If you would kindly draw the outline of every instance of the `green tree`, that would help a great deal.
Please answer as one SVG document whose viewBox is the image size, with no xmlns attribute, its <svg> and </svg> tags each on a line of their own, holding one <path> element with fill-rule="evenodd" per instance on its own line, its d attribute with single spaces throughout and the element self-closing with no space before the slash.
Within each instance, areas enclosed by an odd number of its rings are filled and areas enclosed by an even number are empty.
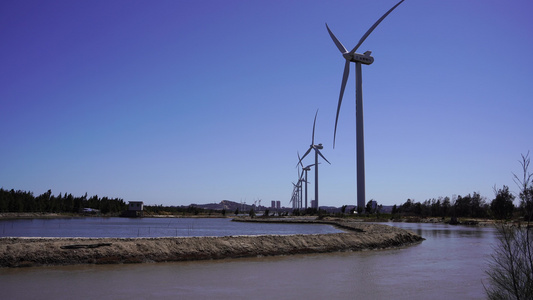
<svg viewBox="0 0 533 300">
<path fill-rule="evenodd" d="M 422 213 L 422 206 L 420 202 L 416 202 L 415 204 L 414 202 L 413 209 L 413 214 L 418 215 L 416 216 L 420 216 Z"/>
<path fill-rule="evenodd" d="M 101 199 L 100 204 L 100 211 L 103 213 L 101 214 L 106 214 L 110 212 L 110 202 L 108 198 L 106 197 L 105 197 Z"/>
<path fill-rule="evenodd" d="M 363 211 L 363 207 L 361 207 L 357 206 L 356 209 L 358 214 L 361 215 Z"/>
<path fill-rule="evenodd" d="M 442 213 L 442 211 L 441 202 L 439 198 L 438 200 L 432 199 L 431 206 L 431 216 L 433 217 L 440 216 L 444 216 Z"/>
<path fill-rule="evenodd" d="M 488 208 L 484 198 L 478 193 L 474 192 L 472 196 L 471 197 L 471 209 L 470 216 L 474 218 L 480 218 L 485 217 L 487 216 L 486 212 Z"/>
<path fill-rule="evenodd" d="M 515 197 L 511 194 L 508 187 L 504 185 L 502 189 L 499 189 L 496 193 L 496 197 L 491 203 L 490 208 L 493 214 L 496 219 L 507 219 L 511 217 L 514 209 L 513 201 Z"/>
<path fill-rule="evenodd" d="M 373 212 L 373 200 L 369 200 L 366 205 L 365 209 L 365 213 L 368 214 L 372 214 Z"/>
<path fill-rule="evenodd" d="M 23 212 L 24 206 L 23 200 L 26 195 L 21 191 L 20 190 L 15 192 L 12 188 L 9 194 L 11 194 L 10 201 L 8 205 L 8 210 L 11 212 Z"/>
<path fill-rule="evenodd" d="M 69 193 L 64 199 L 63 197 L 63 201 L 62 210 L 64 212 L 72 212 L 74 201 L 74 197 Z"/>
<path fill-rule="evenodd" d="M 400 204 L 399 211 L 402 214 L 411 214 L 413 205 L 413 201 L 411 199 L 407 199 L 405 203 L 401 205 Z"/>
<path fill-rule="evenodd" d="M 458 195 L 454 205 L 455 213 L 457 217 L 468 217 L 471 209 L 471 197 L 472 196 L 468 195 L 464 197 Z"/>
<path fill-rule="evenodd" d="M 441 205 L 442 211 L 442 216 L 445 217 L 450 215 L 451 211 L 451 201 L 449 197 L 445 197 L 442 201 L 442 207 Z"/>
</svg>

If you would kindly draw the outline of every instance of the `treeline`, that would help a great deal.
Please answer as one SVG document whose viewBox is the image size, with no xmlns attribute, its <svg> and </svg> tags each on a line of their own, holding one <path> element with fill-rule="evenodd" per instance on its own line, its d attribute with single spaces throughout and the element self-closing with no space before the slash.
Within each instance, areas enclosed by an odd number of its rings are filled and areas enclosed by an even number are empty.
<svg viewBox="0 0 533 300">
<path fill-rule="evenodd" d="M 398 206 L 394 205 L 392 209 L 392 214 L 399 214 L 407 216 L 432 217 L 450 217 L 454 216 L 461 217 L 484 218 L 489 216 L 489 205 L 484 198 L 481 197 L 480 194 L 474 192 L 473 195 L 467 194 L 469 195 L 463 197 L 459 195 L 452 200 L 450 197 L 442 197 L 430 199 L 420 202 L 409 199 L 404 203 Z"/>
<path fill-rule="evenodd" d="M 496 197 L 489 202 L 479 194 L 475 192 L 464 196 L 455 196 L 452 198 L 446 197 L 442 197 L 426 200 L 422 202 L 416 202 L 410 199 L 398 206 L 394 205 L 391 211 L 393 215 L 425 217 L 458 218 L 484 218 L 507 219 L 515 217 L 528 219 L 531 211 L 531 201 L 528 196 L 522 193 L 518 196 L 521 200 L 519 207 L 513 204 L 515 197 L 509 190 L 508 186 L 503 186 L 503 188 L 496 191 Z M 532 187 L 528 188 L 533 191 Z"/>
<path fill-rule="evenodd" d="M 225 215 L 227 210 L 218 210 L 201 208 L 194 205 L 184 206 L 174 206 L 152 205 L 144 205 L 144 210 L 145 214 L 166 215 L 198 215 L 200 214 L 205 215 L 220 214 Z"/>
<path fill-rule="evenodd" d="M 96 195 L 88 198 L 87 193 L 81 197 L 75 197 L 71 194 L 59 194 L 58 196 L 52 195 L 52 191 L 50 190 L 36 197 L 31 192 L 16 190 L 5 190 L 0 187 L 0 212 L 38 212 L 61 213 L 82 213 L 84 208 L 88 208 L 98 210 L 103 214 L 114 213 L 119 213 L 127 209 L 127 205 L 122 199 L 118 198 L 99 197 Z"/>
</svg>

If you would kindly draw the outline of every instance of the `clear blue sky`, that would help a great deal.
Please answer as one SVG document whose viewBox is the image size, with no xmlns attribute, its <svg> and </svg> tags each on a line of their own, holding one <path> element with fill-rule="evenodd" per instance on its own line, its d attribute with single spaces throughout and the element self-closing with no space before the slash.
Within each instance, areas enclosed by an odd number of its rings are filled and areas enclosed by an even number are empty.
<svg viewBox="0 0 533 300">
<path fill-rule="evenodd" d="M 355 92 L 354 73 L 350 76 L 339 121 L 336 148 L 332 148 L 334 121 L 344 61 L 327 33 L 325 22 L 349 50 L 367 30 L 396 0 L 364 1 L 217 1 L 213 0 L 185 1 L 34 1 L 1 0 L 0 6 L 0 188 L 33 191 L 36 196 L 50 189 L 56 194 L 67 192 L 79 196 L 86 194 L 144 201 L 148 204 L 178 205 L 218 202 L 225 199 L 245 202 L 279 200 L 288 207 L 293 181 L 297 181 L 297 150 L 302 154 L 309 148 L 314 112 L 319 109 L 315 141 L 324 144 L 323 153 L 332 164 L 320 164 L 320 205 L 356 204 L 355 163 Z M 529 0 L 496 1 L 492 0 L 407 0 L 379 25 L 358 51 L 372 50 L 376 62 L 363 68 L 363 89 L 365 128 L 367 200 L 374 199 L 383 205 L 401 204 L 408 198 L 420 201 L 441 196 L 465 195 L 476 191 L 491 200 L 494 186 L 508 185 L 516 193 L 512 172 L 520 174 L 519 156 L 533 149 L 533 3 Z"/>
</svg>

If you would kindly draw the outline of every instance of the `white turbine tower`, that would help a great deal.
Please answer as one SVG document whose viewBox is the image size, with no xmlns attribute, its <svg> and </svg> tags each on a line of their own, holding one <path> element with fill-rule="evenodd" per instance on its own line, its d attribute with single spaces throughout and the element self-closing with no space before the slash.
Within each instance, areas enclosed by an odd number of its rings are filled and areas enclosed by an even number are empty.
<svg viewBox="0 0 533 300">
<path fill-rule="evenodd" d="M 343 96 L 349 74 L 350 63 L 354 62 L 356 66 L 356 154 L 357 176 L 357 206 L 358 210 L 364 208 L 366 202 L 365 197 L 365 177 L 364 154 L 364 138 L 363 115 L 362 84 L 362 77 L 361 64 L 371 65 L 375 59 L 371 56 L 371 51 L 367 51 L 362 54 L 356 53 L 357 50 L 374 29 L 398 6 L 405 0 L 401 0 L 381 17 L 363 36 L 358 43 L 352 50 L 348 52 L 331 31 L 327 24 L 326 25 L 328 31 L 335 44 L 346 60 L 344 70 L 338 104 L 335 123 L 333 147 L 335 145 L 335 141 L 338 119 Z"/>
</svg>

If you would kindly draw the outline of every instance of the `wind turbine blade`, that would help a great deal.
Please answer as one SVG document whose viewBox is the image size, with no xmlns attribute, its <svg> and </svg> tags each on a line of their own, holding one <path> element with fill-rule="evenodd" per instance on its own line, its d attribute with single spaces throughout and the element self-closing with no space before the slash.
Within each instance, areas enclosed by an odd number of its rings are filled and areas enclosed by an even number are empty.
<svg viewBox="0 0 533 300">
<path fill-rule="evenodd" d="M 356 46 L 350 51 L 350 54 L 352 54 L 356 52 L 356 51 L 360 46 L 372 32 L 383 20 L 386 17 L 398 6 L 403 2 L 405 1 L 403 0 L 402 0 L 399 2 L 383 15 L 365 34 L 360 40 Z"/>
<path fill-rule="evenodd" d="M 339 50 L 343 54 L 348 52 L 347 50 L 342 44 L 336 37 L 332 32 L 326 22 L 326 26 L 330 36 Z"/>
<path fill-rule="evenodd" d="M 311 146 L 306 152 L 301 159 L 302 160 L 310 153 L 313 148 Z"/>
<path fill-rule="evenodd" d="M 342 101 L 343 96 L 347 82 L 349 75 L 350 61 L 346 60 L 341 87 L 338 104 L 336 116 L 334 131 L 334 134 L 333 149 L 335 146 L 337 123 L 338 125 L 338 119 Z"/>
<path fill-rule="evenodd" d="M 311 146 L 314 145 L 314 138 L 315 130 L 316 120 L 318 112 L 318 108 L 317 111 L 316 111 L 313 125 L 312 140 Z"/>
<path fill-rule="evenodd" d="M 297 150 L 297 153 L 299 161 L 297 164 L 298 165 L 296 166 L 301 165 L 302 168 L 304 168 L 304 167 L 301 161 L 303 159 L 299 156 L 299 152 Z"/>
<path fill-rule="evenodd" d="M 301 163 L 301 162 L 310 152 L 313 148 L 314 147 L 310 147 L 304 155 L 300 160 L 299 163 Z"/>
<path fill-rule="evenodd" d="M 315 152 L 316 150 L 317 152 L 324 160 L 330 164 L 331 164 L 322 154 L 319 150 L 315 148 Z"/>
</svg>

